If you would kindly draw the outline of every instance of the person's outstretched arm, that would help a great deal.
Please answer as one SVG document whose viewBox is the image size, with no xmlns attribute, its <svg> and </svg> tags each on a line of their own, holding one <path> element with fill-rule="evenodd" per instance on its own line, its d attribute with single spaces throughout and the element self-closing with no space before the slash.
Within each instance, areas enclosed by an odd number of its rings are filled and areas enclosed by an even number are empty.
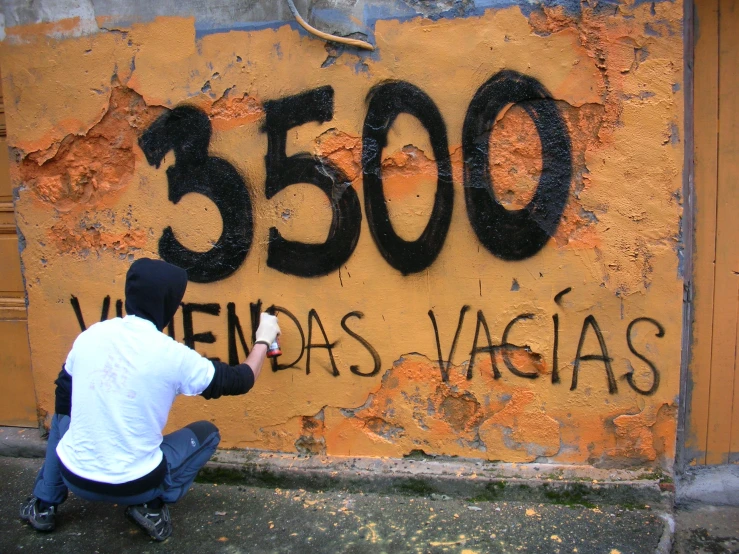
<svg viewBox="0 0 739 554">
<path fill-rule="evenodd" d="M 256 334 L 256 341 L 251 351 L 243 363 L 235 366 L 230 366 L 222 362 L 214 361 L 213 364 L 215 371 L 210 384 L 201 394 L 205 399 L 215 399 L 223 396 L 244 394 L 249 391 L 260 374 L 266 357 L 268 346 L 275 341 L 280 332 L 277 317 L 263 312 L 260 318 L 260 324 Z"/>
</svg>

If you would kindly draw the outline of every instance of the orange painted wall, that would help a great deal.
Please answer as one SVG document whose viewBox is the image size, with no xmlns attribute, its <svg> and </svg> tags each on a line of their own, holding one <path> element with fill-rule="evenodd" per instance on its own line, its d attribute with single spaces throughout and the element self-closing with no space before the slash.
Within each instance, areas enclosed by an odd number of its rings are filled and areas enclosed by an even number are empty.
<svg viewBox="0 0 739 554">
<path fill-rule="evenodd" d="M 110 296 L 109 317 L 123 294 L 124 274 L 134 258 L 159 255 L 159 240 L 167 226 L 187 249 L 206 253 L 220 237 L 223 226 L 217 206 L 202 194 L 188 194 L 177 204 L 168 200 L 167 168 L 177 161 L 170 150 L 159 167 L 149 164 L 137 141 L 157 118 L 181 103 L 196 106 L 209 116 L 213 131 L 208 152 L 229 162 L 245 180 L 253 212 L 253 240 L 246 259 L 231 275 L 212 283 L 191 283 L 186 296 L 196 340 L 210 330 L 216 342 L 195 344 L 202 354 L 228 359 L 228 302 L 233 304 L 247 339 L 250 331 L 249 303 L 277 304 L 294 315 L 306 336 L 311 324 L 313 345 L 324 343 L 313 309 L 334 349 L 312 347 L 293 368 L 265 373 L 249 396 L 210 401 L 183 398 L 170 416 L 170 429 L 196 419 L 211 419 L 222 429 L 223 446 L 345 455 L 401 456 L 412 451 L 516 462 L 545 461 L 616 467 L 671 465 L 675 451 L 680 360 L 682 281 L 679 264 L 683 146 L 682 3 L 657 2 L 568 16 L 560 8 L 523 14 L 517 6 L 459 19 L 377 21 L 375 53 L 339 53 L 290 26 L 196 36 L 193 19 L 162 18 L 109 32 L 76 37 L 75 22 L 10 28 L 2 49 L 2 70 L 19 228 L 26 239 L 22 257 L 28 297 L 32 362 L 40 410 L 53 411 L 53 379 L 80 328 L 70 298 L 76 297 L 87 326 L 100 318 L 104 297 Z M 500 259 L 484 246 L 473 228 L 465 208 L 463 126 L 472 99 L 483 83 L 506 69 L 537 79 L 550 95 L 571 143 L 572 173 L 566 206 L 551 239 L 536 254 L 519 261 Z M 384 260 L 370 232 L 362 184 L 362 132 L 371 87 L 389 79 L 408 81 L 429 95 L 445 122 L 452 171 L 454 204 L 450 226 L 437 258 L 424 270 L 404 275 Z M 345 173 L 363 208 L 359 239 L 350 258 L 325 276 L 301 277 L 274 270 L 267 262 L 270 227 L 292 242 L 323 243 L 331 225 L 331 199 L 312 184 L 295 184 L 267 199 L 265 195 L 267 135 L 263 130 L 267 102 L 328 85 L 334 89 L 333 117 L 324 123 L 310 122 L 287 131 L 286 156 L 304 152 L 326 159 Z M 428 223 L 437 188 L 437 167 L 428 133 L 415 117 L 402 113 L 392 126 L 382 156 L 383 189 L 394 232 L 405 241 L 417 240 Z M 542 143 L 533 120 L 520 104 L 501 111 L 489 139 L 490 172 L 496 197 L 507 210 L 521 210 L 531 201 L 543 170 Z M 477 353 L 469 366 L 479 317 L 488 324 L 493 346 L 502 344 L 505 327 L 521 314 L 531 314 L 510 326 L 507 346 Z M 301 350 L 299 328 L 282 313 L 284 362 L 296 359 Z M 353 311 L 345 326 L 376 350 L 381 366 L 374 376 L 370 350 L 340 324 Z M 217 303 L 217 315 L 192 310 L 193 304 Z M 184 339 L 183 311 L 175 316 L 175 337 Z M 477 347 L 489 346 L 481 325 Z M 572 380 L 580 344 L 578 380 Z M 458 327 L 457 347 L 449 354 Z"/>
</svg>

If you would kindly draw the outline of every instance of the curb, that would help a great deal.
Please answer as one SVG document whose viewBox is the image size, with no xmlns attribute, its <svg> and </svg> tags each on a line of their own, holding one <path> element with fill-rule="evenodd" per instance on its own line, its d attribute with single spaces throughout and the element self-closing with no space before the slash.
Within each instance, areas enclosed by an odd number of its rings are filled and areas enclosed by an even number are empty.
<svg viewBox="0 0 739 554">
<path fill-rule="evenodd" d="M 671 513 L 663 513 L 659 515 L 664 520 L 664 528 L 663 533 L 656 549 L 655 550 L 655 554 L 671 554 L 676 527 L 674 518 Z"/>
<path fill-rule="evenodd" d="M 45 458 L 46 442 L 38 429 L 30 428 L 0 427 L 0 457 Z"/>
<path fill-rule="evenodd" d="M 659 478 L 645 471 L 601 469 L 590 466 L 494 463 L 477 460 L 445 459 L 428 457 L 419 459 L 347 458 L 248 451 L 219 450 L 201 472 L 198 481 L 279 488 L 301 488 L 309 490 L 340 490 L 436 497 L 461 497 L 476 501 L 523 501 L 574 505 L 615 504 L 636 507 L 648 506 L 665 512 L 672 509 L 674 494 L 661 488 Z"/>
<path fill-rule="evenodd" d="M 609 469 L 572 465 L 495 463 L 479 460 L 433 457 L 405 458 L 352 458 L 304 455 L 247 450 L 218 450 L 198 475 L 198 481 L 267 487 L 318 490 L 340 489 L 353 491 L 438 497 L 461 497 L 476 501 L 523 501 L 574 505 L 615 504 L 637 507 L 648 506 L 668 513 L 672 509 L 674 493 L 661 490 L 659 477 L 645 470 L 640 471 Z M 45 458 L 46 443 L 37 429 L 0 427 L 0 456 L 9 457 Z"/>
</svg>

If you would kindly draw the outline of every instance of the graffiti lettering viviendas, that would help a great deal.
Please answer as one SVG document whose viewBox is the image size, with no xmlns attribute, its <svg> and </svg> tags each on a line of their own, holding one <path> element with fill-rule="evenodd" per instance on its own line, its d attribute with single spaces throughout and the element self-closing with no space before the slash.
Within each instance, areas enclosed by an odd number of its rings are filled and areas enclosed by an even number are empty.
<svg viewBox="0 0 739 554">
<path fill-rule="evenodd" d="M 477 237 L 489 252 L 504 260 L 523 260 L 538 253 L 557 229 L 568 198 L 572 171 L 571 145 L 568 130 L 554 100 L 541 83 L 531 77 L 507 70 L 497 73 L 479 88 L 469 105 L 464 122 L 462 141 L 465 197 L 468 217 Z M 423 271 L 435 261 L 445 242 L 453 212 L 453 180 L 446 127 L 440 111 L 431 98 L 417 86 L 402 80 L 377 84 L 368 94 L 368 106 L 362 133 L 362 167 L 366 217 L 374 242 L 385 260 L 404 275 Z M 175 203 L 190 192 L 203 194 L 217 204 L 223 223 L 223 233 L 211 250 L 201 253 L 186 249 L 175 237 L 171 226 L 165 229 L 159 242 L 160 257 L 187 269 L 190 280 L 205 283 L 221 280 L 235 272 L 245 260 L 253 240 L 252 208 L 245 181 L 228 161 L 208 154 L 212 126 L 206 114 L 193 106 L 180 106 L 158 118 L 138 140 L 149 164 L 159 167 L 168 150 L 175 151 L 175 164 L 166 169 L 170 200 Z M 325 85 L 302 93 L 265 102 L 263 131 L 267 136 L 265 196 L 270 199 L 293 184 L 308 183 L 320 188 L 331 202 L 332 220 L 326 240 L 319 245 L 284 239 L 276 227 L 270 227 L 267 266 L 283 273 L 303 277 L 324 276 L 336 270 L 350 258 L 358 242 L 362 221 L 361 205 L 347 175 L 329 160 L 305 153 L 286 156 L 288 131 L 310 122 L 326 123 L 334 118 L 334 89 Z M 383 149 L 387 144 L 387 135 L 397 117 L 404 112 L 416 118 L 428 132 L 437 170 L 437 185 L 432 211 L 424 231 L 416 241 L 405 241 L 394 231 L 386 204 L 381 171 Z M 521 105 L 535 124 L 542 145 L 542 173 L 532 200 L 521 210 L 508 210 L 497 201 L 491 183 L 489 138 L 497 117 L 509 104 Z"/>
<path fill-rule="evenodd" d="M 275 372 L 292 368 L 302 370 L 308 377 L 316 363 L 315 358 L 322 349 L 326 351 L 319 365 L 335 377 L 345 375 L 333 350 L 346 338 L 336 334 L 338 327 L 359 344 L 371 358 L 371 367 L 349 362 L 348 368 L 351 374 L 362 377 L 372 377 L 380 374 L 382 367 L 381 357 L 371 340 L 348 326 L 349 319 L 362 320 L 366 315 L 358 311 L 347 312 L 339 322 L 322 321 L 316 309 L 310 309 L 304 322 L 285 307 L 271 306 L 266 310 L 280 315 L 282 331 L 292 334 L 291 349 L 300 351 L 292 361 L 281 363 L 272 358 L 272 368 Z M 541 356 L 528 346 L 511 343 L 509 337 L 516 325 L 522 322 L 537 319 L 533 314 L 525 313 L 512 318 L 504 327 L 500 343 L 494 344 L 483 310 L 478 310 L 476 326 L 469 361 L 462 364 L 466 369 L 466 378 L 472 380 L 479 354 L 489 354 L 492 374 L 495 380 L 503 378 L 497 359 L 498 354 L 513 378 L 530 380 L 542 377 L 538 371 L 523 371 L 514 364 L 511 354 L 524 351 L 530 360 L 541 360 Z M 594 316 L 590 314 L 585 317 L 579 335 L 574 328 L 567 334 L 573 339 L 577 339 L 577 352 L 573 362 L 571 391 L 577 390 L 579 372 L 583 362 L 600 362 L 604 366 L 608 391 L 612 394 L 618 393 L 614 371 L 614 359 L 609 356 L 605 336 Z M 192 348 L 199 344 L 211 345 L 218 342 L 218 337 L 211 329 L 195 332 L 194 313 L 201 314 L 197 328 L 215 324 L 214 316 L 222 316 L 221 303 L 182 303 L 181 320 L 184 331 L 183 343 Z M 655 338 L 665 337 L 665 329 L 657 320 L 640 316 L 629 323 L 625 338 L 629 351 L 648 367 L 652 377 L 650 388 L 642 388 L 634 381 L 634 369 L 630 361 L 625 360 L 629 371 L 622 376 L 638 394 L 653 395 L 660 385 L 660 375 L 655 363 L 634 346 L 637 325 L 649 323 L 656 328 Z M 428 311 L 437 348 L 438 366 L 443 380 L 448 382 L 467 313 L 471 308 L 465 305 L 461 308 L 447 357 L 443 358 L 440 333 L 437 318 L 433 310 Z M 244 328 L 238 315 L 235 302 L 227 302 L 226 318 L 228 362 L 235 365 L 243 360 L 237 349 L 239 342 L 245 357 L 249 351 Z M 555 331 L 553 338 L 551 384 L 561 383 L 557 359 L 561 332 L 558 315 L 554 313 Z M 251 341 L 258 326 L 263 303 L 259 300 L 249 305 L 251 318 Z M 586 336 L 591 328 L 598 341 L 600 354 L 584 354 L 583 349 Z M 80 301 L 72 294 L 70 302 L 81 331 L 86 329 Z M 111 298 L 107 295 L 102 301 L 101 322 L 109 317 Z M 480 329 L 485 333 L 486 346 L 481 346 Z M 174 338 L 174 327 L 170 326 L 168 333 Z M 298 365 L 305 356 L 304 369 Z"/>
</svg>

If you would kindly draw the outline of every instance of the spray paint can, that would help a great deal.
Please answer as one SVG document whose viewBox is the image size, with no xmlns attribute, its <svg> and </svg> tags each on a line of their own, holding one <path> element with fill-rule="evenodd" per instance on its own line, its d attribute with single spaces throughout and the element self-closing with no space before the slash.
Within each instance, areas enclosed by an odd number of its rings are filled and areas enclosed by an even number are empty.
<svg viewBox="0 0 739 554">
<path fill-rule="evenodd" d="M 270 358 L 276 357 L 281 355 L 282 353 L 279 343 L 276 339 L 268 348 L 267 353 L 267 357 Z"/>
<path fill-rule="evenodd" d="M 282 353 L 277 336 L 274 341 L 270 344 L 267 350 L 267 354 L 266 354 L 268 358 L 273 358 L 281 355 Z M 266 311 L 269 315 L 276 316 L 276 307 L 272 304 Z"/>
</svg>

